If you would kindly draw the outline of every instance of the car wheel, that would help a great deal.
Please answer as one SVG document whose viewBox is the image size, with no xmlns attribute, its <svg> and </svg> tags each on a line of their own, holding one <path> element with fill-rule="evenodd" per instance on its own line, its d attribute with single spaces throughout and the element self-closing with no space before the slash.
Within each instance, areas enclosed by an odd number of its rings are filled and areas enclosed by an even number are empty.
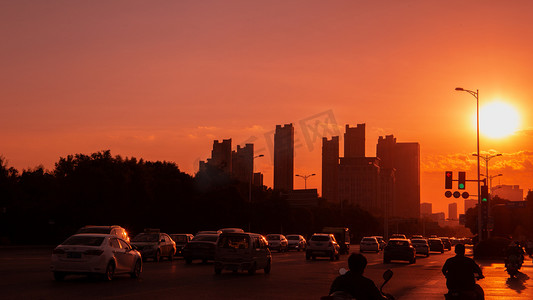
<svg viewBox="0 0 533 300">
<path fill-rule="evenodd" d="M 336 255 L 335 259 L 338 260 L 340 259 L 340 253 Z"/>
<path fill-rule="evenodd" d="M 271 260 L 268 260 L 267 265 L 264 269 L 265 274 L 269 274 L 271 270 Z"/>
<path fill-rule="evenodd" d="M 441 253 L 444 253 L 444 250 L 441 250 Z"/>
<path fill-rule="evenodd" d="M 248 274 L 251 275 L 255 274 L 256 272 L 256 264 L 254 263 L 250 268 L 249 270 L 248 268 Z"/>
<path fill-rule="evenodd" d="M 130 273 L 131 278 L 139 278 L 142 270 L 142 265 L 140 260 L 137 260 L 136 262 L 132 273 Z"/>
<path fill-rule="evenodd" d="M 66 275 L 64 272 L 53 272 L 53 276 L 56 281 L 63 281 Z"/>
<path fill-rule="evenodd" d="M 413 257 L 409 262 L 410 264 L 414 264 L 416 262 L 416 258 Z"/>
<path fill-rule="evenodd" d="M 312 256 L 312 260 L 316 260 L 316 256 Z"/>
<path fill-rule="evenodd" d="M 113 262 L 109 262 L 106 268 L 106 270 L 103 276 L 103 279 L 106 281 L 111 281 L 113 278 L 115 270 L 115 266 Z"/>
<path fill-rule="evenodd" d="M 426 257 L 429 257 L 430 256 L 429 251 L 426 255 Z"/>
<path fill-rule="evenodd" d="M 306 260 L 310 260 L 311 258 L 312 257 L 308 254 L 306 254 Z"/>
<path fill-rule="evenodd" d="M 384 263 L 387 264 L 391 263 L 390 262 L 390 259 L 384 259 Z"/>
<path fill-rule="evenodd" d="M 185 258 L 186 265 L 187 264 L 192 264 L 192 259 L 190 258 Z"/>
<path fill-rule="evenodd" d="M 160 250 L 157 250 L 156 255 L 155 253 L 154 260 L 155 262 L 159 262 L 161 259 L 161 254 Z"/>
<path fill-rule="evenodd" d="M 208 260 L 204 258 L 203 260 L 202 258 L 202 263 L 205 264 L 206 264 Z"/>
<path fill-rule="evenodd" d="M 330 257 L 330 260 L 333 261 L 335 260 L 335 255 L 333 252 Z"/>
<path fill-rule="evenodd" d="M 174 257 L 175 256 L 171 254 L 168 258 L 169 261 L 173 261 Z"/>
</svg>

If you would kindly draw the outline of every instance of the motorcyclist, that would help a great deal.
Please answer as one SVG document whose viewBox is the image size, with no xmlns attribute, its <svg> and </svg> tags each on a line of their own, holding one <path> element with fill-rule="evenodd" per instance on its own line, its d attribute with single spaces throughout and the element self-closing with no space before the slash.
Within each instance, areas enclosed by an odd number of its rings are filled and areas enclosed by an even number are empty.
<svg viewBox="0 0 533 300">
<path fill-rule="evenodd" d="M 330 289 L 330 294 L 340 291 L 346 292 L 354 298 L 358 300 L 375 299 L 389 299 L 385 296 L 383 296 L 372 280 L 363 276 L 364 269 L 366 268 L 367 260 L 362 254 L 357 253 L 353 253 L 349 256 L 348 261 L 349 271 L 344 274 L 337 277 L 333 282 Z"/>
<path fill-rule="evenodd" d="M 471 292 L 475 293 L 478 299 L 484 299 L 484 293 L 482 288 L 475 281 L 475 273 L 477 273 L 479 279 L 484 278 L 481 268 L 476 264 L 474 260 L 465 256 L 465 246 L 462 244 L 457 244 L 455 247 L 456 256 L 453 257 L 446 260 L 445 264 L 443 265 L 442 272 L 447 279 L 446 284 L 449 291 L 464 292 Z"/>
<path fill-rule="evenodd" d="M 522 263 L 523 265 L 524 257 L 524 251 L 519 242 L 517 240 L 515 243 L 508 246 L 506 250 L 506 264 L 509 259 L 511 255 L 516 255 L 519 259 L 519 266 L 521 267 Z"/>
</svg>

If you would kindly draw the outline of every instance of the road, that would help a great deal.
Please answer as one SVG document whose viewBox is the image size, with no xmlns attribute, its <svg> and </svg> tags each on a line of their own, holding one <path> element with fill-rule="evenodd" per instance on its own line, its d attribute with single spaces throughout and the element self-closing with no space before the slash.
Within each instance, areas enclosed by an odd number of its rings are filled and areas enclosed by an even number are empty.
<svg viewBox="0 0 533 300">
<path fill-rule="evenodd" d="M 146 299 L 150 298 L 169 299 L 173 298 L 180 299 L 317 299 L 328 293 L 329 287 L 341 267 L 347 267 L 347 255 L 342 256 L 339 261 L 330 261 L 326 259 L 318 259 L 314 261 L 306 261 L 303 252 L 273 253 L 273 261 L 272 272 L 267 275 L 261 271 L 251 276 L 245 273 L 224 272 L 220 275 L 214 275 L 212 263 L 203 264 L 198 261 L 189 266 L 182 260 L 156 262 L 146 262 L 140 279 L 132 279 L 127 276 L 118 276 L 111 282 L 103 282 L 99 280 L 82 276 L 70 276 L 63 282 L 55 282 L 49 269 L 51 248 L 41 247 L 35 249 L 19 248 L 0 248 L 0 299 Z M 443 254 L 434 253 L 428 258 L 418 256 L 416 264 L 411 265 L 403 262 L 382 263 L 382 253 L 364 253 L 368 260 L 366 275 L 379 285 L 383 282 L 382 273 L 389 268 L 395 273 L 392 279 L 383 289 L 398 299 L 444 299 L 443 295 L 446 291 L 445 282 L 440 270 L 445 260 L 454 254 L 448 251 Z M 524 265 L 519 279 L 509 281 L 501 263 L 488 261 L 480 263 L 487 278 L 480 282 L 486 293 L 486 299 L 533 299 L 531 279 L 533 275 L 533 266 L 530 259 Z M 357 246 L 353 246 L 352 251 L 358 251 Z"/>
</svg>

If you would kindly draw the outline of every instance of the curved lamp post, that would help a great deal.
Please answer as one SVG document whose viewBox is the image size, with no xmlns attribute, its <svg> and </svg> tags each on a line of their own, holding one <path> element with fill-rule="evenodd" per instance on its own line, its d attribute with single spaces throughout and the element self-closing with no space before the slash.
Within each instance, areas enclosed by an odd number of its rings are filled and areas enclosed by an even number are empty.
<svg viewBox="0 0 533 300">
<path fill-rule="evenodd" d="M 470 94 L 476 98 L 477 122 L 477 180 L 477 184 L 478 206 L 478 237 L 479 241 L 483 240 L 483 226 L 481 210 L 481 196 L 480 173 L 480 155 L 479 122 L 479 90 L 474 91 L 465 89 L 458 87 L 454 89 L 457 91 L 462 91 L 466 92 Z"/>
<path fill-rule="evenodd" d="M 316 175 L 314 172 L 313 174 L 305 175 L 301 175 L 297 174 L 294 176 L 301 177 L 304 179 L 304 189 L 307 189 L 307 187 L 306 183 L 308 178 Z"/>
</svg>

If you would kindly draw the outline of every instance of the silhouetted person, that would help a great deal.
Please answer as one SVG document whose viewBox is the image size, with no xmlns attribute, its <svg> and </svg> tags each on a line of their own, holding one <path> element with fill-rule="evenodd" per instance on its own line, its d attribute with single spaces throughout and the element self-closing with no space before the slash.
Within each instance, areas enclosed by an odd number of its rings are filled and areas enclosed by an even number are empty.
<svg viewBox="0 0 533 300">
<path fill-rule="evenodd" d="M 473 292 L 477 295 L 477 299 L 484 299 L 484 293 L 482 288 L 475 281 L 475 273 L 479 274 L 478 278 L 480 279 L 484 278 L 481 269 L 472 258 L 465 257 L 465 246 L 462 244 L 457 244 L 455 247 L 456 256 L 447 259 L 442 269 L 442 272 L 447 279 L 446 284 L 449 291 L 467 292 L 468 291 Z"/>
<path fill-rule="evenodd" d="M 348 259 L 348 265 L 350 270 L 343 275 L 338 276 L 334 281 L 330 289 L 330 294 L 338 291 L 342 291 L 350 294 L 354 298 L 358 300 L 375 299 L 388 299 L 383 296 L 372 280 L 363 276 L 364 270 L 367 264 L 367 259 L 362 254 L 356 253 L 352 253 Z"/>
</svg>

